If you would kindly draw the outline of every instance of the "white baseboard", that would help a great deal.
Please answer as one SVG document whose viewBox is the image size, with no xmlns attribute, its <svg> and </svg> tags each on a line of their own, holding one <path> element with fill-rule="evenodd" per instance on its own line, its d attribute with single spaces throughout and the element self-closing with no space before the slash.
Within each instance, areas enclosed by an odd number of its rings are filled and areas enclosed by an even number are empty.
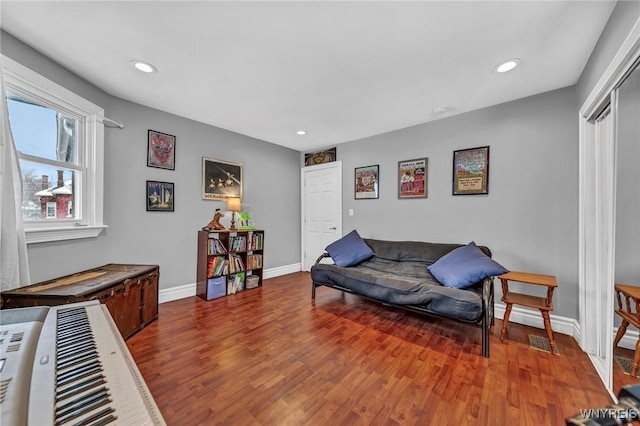
<svg viewBox="0 0 640 426">
<path fill-rule="evenodd" d="M 169 289 L 160 289 L 158 297 L 159 297 L 159 303 L 163 303 L 188 297 L 195 296 L 196 294 L 196 283 L 193 283 L 180 286 L 168 288 Z"/>
<path fill-rule="evenodd" d="M 288 265 L 272 268 L 266 269 L 263 271 L 263 279 L 267 279 L 289 274 L 301 271 L 301 263 L 294 264 Z"/>
<path fill-rule="evenodd" d="M 509 320 L 511 322 L 533 327 L 544 329 L 544 325 L 542 316 L 539 310 L 513 305 Z M 580 328 L 578 322 L 574 319 L 561 316 L 550 313 L 551 326 L 554 333 L 560 333 L 574 337 L 578 342 L 580 337 Z M 495 302 L 495 317 L 499 319 L 503 319 L 505 310 L 505 305 L 500 302 Z"/>
<path fill-rule="evenodd" d="M 163 303 L 197 295 L 196 294 L 196 283 L 192 283 L 166 289 L 159 289 L 159 303 Z M 273 278 L 279 276 L 301 271 L 301 264 L 299 263 L 278 267 L 266 269 L 263 272 L 263 279 Z"/>
</svg>

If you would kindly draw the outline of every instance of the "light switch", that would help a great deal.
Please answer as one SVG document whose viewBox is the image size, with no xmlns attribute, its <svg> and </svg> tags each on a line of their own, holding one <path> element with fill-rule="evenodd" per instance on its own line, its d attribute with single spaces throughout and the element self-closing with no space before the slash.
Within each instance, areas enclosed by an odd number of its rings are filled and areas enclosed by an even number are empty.
<svg viewBox="0 0 640 426">
<path fill-rule="evenodd" d="M 354 211 L 353 209 L 349 209 L 349 216 L 353 216 L 354 215 Z"/>
</svg>

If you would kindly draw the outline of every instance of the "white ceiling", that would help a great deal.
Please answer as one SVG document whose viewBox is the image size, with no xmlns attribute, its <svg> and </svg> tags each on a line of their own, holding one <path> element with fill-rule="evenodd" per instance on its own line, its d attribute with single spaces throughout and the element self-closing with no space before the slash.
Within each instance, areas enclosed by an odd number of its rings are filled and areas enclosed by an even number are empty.
<svg viewBox="0 0 640 426">
<path fill-rule="evenodd" d="M 1 1 L 1 28 L 107 92 L 121 98 L 301 151 L 329 146 L 540 93 L 575 84 L 616 3 L 609 1 L 473 1 L 469 2 L 421 1 L 255 1 L 137 1 Z M 511 73 L 498 74 L 491 71 L 499 62 L 514 57 L 522 59 L 522 65 Z M 144 75 L 129 65 L 134 58 L 150 62 L 158 68 L 158 74 Z M 431 111 L 440 105 L 450 109 L 439 117 Z M 304 137 L 295 134 L 300 128 L 309 132 Z"/>
</svg>

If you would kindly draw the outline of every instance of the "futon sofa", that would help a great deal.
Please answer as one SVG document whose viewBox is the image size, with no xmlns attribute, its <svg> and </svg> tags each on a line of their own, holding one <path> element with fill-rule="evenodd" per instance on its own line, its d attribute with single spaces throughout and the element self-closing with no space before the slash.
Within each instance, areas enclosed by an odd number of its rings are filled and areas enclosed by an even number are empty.
<svg viewBox="0 0 640 426">
<path fill-rule="evenodd" d="M 366 260 L 340 259 L 346 252 L 350 257 L 354 251 L 353 247 L 338 252 L 330 245 L 311 268 L 312 288 L 312 299 L 316 299 L 316 287 L 326 286 L 411 311 L 443 317 L 479 325 L 482 330 L 482 355 L 489 358 L 489 341 L 490 329 L 494 321 L 494 300 L 493 277 L 508 271 L 490 259 L 491 251 L 485 246 L 453 244 L 406 241 L 389 241 L 364 238 L 357 243 L 366 245 L 371 253 L 360 256 Z M 452 279 L 446 276 L 451 271 L 455 277 L 464 269 L 468 270 L 465 283 L 461 285 L 457 276 Z M 322 261 L 326 258 L 332 258 L 332 250 L 339 261 L 332 264 Z M 471 258 L 465 254 L 472 254 Z"/>
</svg>

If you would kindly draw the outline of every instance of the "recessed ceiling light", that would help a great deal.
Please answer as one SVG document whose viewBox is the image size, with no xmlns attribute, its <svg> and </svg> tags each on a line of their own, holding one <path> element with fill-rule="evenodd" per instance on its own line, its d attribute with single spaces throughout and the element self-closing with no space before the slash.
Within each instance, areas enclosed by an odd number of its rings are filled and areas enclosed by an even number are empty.
<svg viewBox="0 0 640 426">
<path fill-rule="evenodd" d="M 521 60 L 517 58 L 513 58 L 499 64 L 494 68 L 494 72 L 501 73 L 505 73 L 510 71 L 517 67 L 521 62 Z"/>
<path fill-rule="evenodd" d="M 307 132 L 304 130 L 298 130 L 296 133 L 299 135 L 306 135 Z"/>
<path fill-rule="evenodd" d="M 151 64 L 143 61 L 138 60 L 134 60 L 130 62 L 136 69 L 142 72 L 147 73 L 153 73 L 157 72 L 157 68 Z"/>
</svg>

